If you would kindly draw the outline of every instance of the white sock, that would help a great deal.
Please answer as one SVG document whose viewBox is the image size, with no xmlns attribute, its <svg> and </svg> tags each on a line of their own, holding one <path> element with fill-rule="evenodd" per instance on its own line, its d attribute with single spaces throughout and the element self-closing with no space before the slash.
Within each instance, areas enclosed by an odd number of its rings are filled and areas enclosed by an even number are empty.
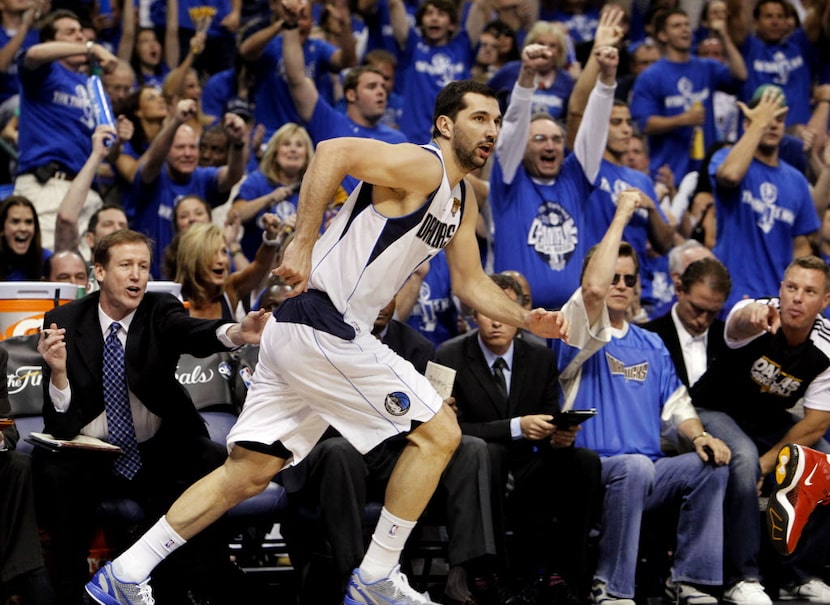
<svg viewBox="0 0 830 605">
<path fill-rule="evenodd" d="M 155 567 L 186 541 L 174 531 L 163 516 L 133 545 L 112 562 L 112 568 L 116 578 L 124 582 L 138 583 L 147 579 Z"/>
<path fill-rule="evenodd" d="M 359 567 L 362 579 L 372 582 L 388 577 L 393 568 L 398 564 L 400 556 L 407 539 L 417 522 L 404 520 L 396 517 L 383 507 L 375 530 L 365 556 Z"/>
</svg>

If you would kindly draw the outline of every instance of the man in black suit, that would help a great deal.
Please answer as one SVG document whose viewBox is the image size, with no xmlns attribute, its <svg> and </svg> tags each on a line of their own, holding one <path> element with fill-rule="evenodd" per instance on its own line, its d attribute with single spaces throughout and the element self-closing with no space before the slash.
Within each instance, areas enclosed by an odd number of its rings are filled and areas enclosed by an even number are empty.
<svg viewBox="0 0 830 605">
<path fill-rule="evenodd" d="M 689 389 L 695 385 L 707 370 L 728 354 L 724 336 L 724 322 L 717 318 L 731 290 L 731 279 L 725 266 L 714 258 L 707 257 L 690 263 L 681 274 L 674 276 L 677 299 L 670 312 L 642 326 L 658 334 L 668 349 L 680 379 Z M 706 432 L 722 439 L 731 447 L 732 455 L 729 464 L 729 477 L 725 502 L 724 557 L 725 601 L 742 605 L 767 605 L 769 599 L 759 581 L 758 557 L 760 524 L 757 512 L 758 506 L 751 493 L 757 466 L 757 455 L 747 455 L 745 448 L 737 447 L 732 435 L 740 434 L 740 429 L 725 412 L 697 407 L 697 411 Z"/>
<path fill-rule="evenodd" d="M 691 387 L 726 348 L 724 340 L 724 322 L 717 318 L 731 289 L 731 281 L 728 270 L 714 257 L 693 261 L 675 280 L 675 288 L 678 300 L 672 307 L 670 312 L 647 323 L 643 327 L 656 333 L 660 336 L 669 351 L 680 379 L 687 387 Z"/>
<path fill-rule="evenodd" d="M 437 361 L 458 371 L 453 392 L 462 433 L 487 440 L 490 457 L 493 492 L 493 517 L 498 521 L 507 507 L 516 514 L 509 515 L 515 531 L 518 573 L 527 585 L 533 585 L 544 593 L 564 580 L 582 597 L 587 595 L 590 572 L 587 562 L 586 544 L 600 495 L 600 465 L 598 456 L 590 450 L 572 447 L 577 428 L 559 428 L 552 422 L 558 409 L 558 373 L 552 352 L 547 348 L 517 337 L 516 328 L 475 313 L 478 329 L 446 342 L 438 348 Z M 515 280 L 504 275 L 493 275 L 492 279 L 513 300 L 520 300 L 522 292 Z M 509 472 L 513 477 L 513 489 L 508 501 L 504 497 Z M 496 536 L 504 535 L 497 527 Z"/>
<path fill-rule="evenodd" d="M 182 352 L 201 357 L 250 342 L 255 343 L 268 316 L 264 313 L 250 314 L 240 325 L 190 318 L 178 300 L 168 294 L 145 293 L 151 264 L 151 243 L 145 235 L 123 229 L 106 236 L 95 249 L 94 270 L 100 291 L 46 313 L 38 349 L 45 362 L 43 383 L 45 432 L 66 440 L 81 434 L 119 442 L 127 454 L 115 457 L 96 453 L 55 454 L 39 449 L 34 452 L 36 501 L 51 537 L 56 591 L 63 603 L 80 603 L 88 576 L 86 556 L 99 502 L 106 498 L 121 496 L 136 500 L 151 520 L 168 506 L 189 484 L 222 463 L 226 455 L 224 448 L 210 441 L 205 427 L 186 390 L 176 380 L 175 371 Z M 204 556 L 200 564 L 220 569 L 227 560 L 226 544 L 220 531 L 206 537 L 210 547 L 191 547 L 183 559 Z M 129 418 L 129 428 L 119 438 L 114 431 L 121 425 L 112 414 L 112 402 L 104 383 L 110 379 L 119 380 L 123 395 L 121 412 Z M 108 371 L 105 355 L 118 339 L 124 371 Z M 211 568 L 201 567 L 202 579 L 211 577 Z M 128 472 L 122 465 L 132 456 L 133 467 Z"/>
<path fill-rule="evenodd" d="M 16 594 L 22 595 L 26 602 L 35 605 L 47 605 L 52 602 L 51 588 L 46 577 L 34 509 L 32 486 L 31 461 L 28 455 L 13 451 L 20 437 L 16 425 L 0 427 L 0 603 L 5 603 L 7 599 Z M 2 375 L 0 386 L 0 419 L 7 419 L 11 413 L 6 377 L 7 371 L 8 352 L 0 347 L 0 371 Z"/>
</svg>

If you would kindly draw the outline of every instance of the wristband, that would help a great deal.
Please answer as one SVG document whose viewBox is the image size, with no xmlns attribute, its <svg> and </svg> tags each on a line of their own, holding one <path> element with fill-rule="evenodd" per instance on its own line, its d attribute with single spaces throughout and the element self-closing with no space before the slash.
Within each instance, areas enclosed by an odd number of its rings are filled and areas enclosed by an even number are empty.
<svg viewBox="0 0 830 605">
<path fill-rule="evenodd" d="M 94 41 L 90 40 L 85 43 L 88 60 L 91 60 L 93 56 Z"/>
<path fill-rule="evenodd" d="M 245 147 L 245 143 L 244 141 L 242 142 L 232 143 L 231 145 L 233 149 L 237 150 L 241 150 Z"/>
<path fill-rule="evenodd" d="M 705 431 L 703 431 L 690 440 L 693 444 L 697 441 L 696 440 L 702 437 L 708 437 L 709 433 Z"/>
<path fill-rule="evenodd" d="M 285 22 L 283 22 L 281 29 L 284 31 L 297 29 L 299 27 L 298 22 L 291 23 Z"/>
<path fill-rule="evenodd" d="M 230 255 L 234 256 L 243 252 L 241 246 L 237 246 L 229 249 Z"/>
</svg>

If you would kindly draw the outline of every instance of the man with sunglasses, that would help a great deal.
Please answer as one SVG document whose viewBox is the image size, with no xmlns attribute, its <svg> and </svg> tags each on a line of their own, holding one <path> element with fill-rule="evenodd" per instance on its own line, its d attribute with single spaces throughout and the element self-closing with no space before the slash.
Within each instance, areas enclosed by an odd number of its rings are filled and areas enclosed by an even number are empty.
<svg viewBox="0 0 830 605">
<path fill-rule="evenodd" d="M 619 194 L 617 211 L 602 241 L 590 250 L 584 262 L 581 285 L 562 309 L 572 326 L 569 343 L 554 344 L 564 396 L 563 409 L 597 409 L 597 417 L 582 424 L 574 445 L 593 449 L 600 455 L 605 496 L 603 505 L 597 565 L 591 594 L 595 605 L 633 605 L 642 513 L 667 507 L 679 508 L 674 564 L 665 590 L 676 605 L 716 605 L 711 589 L 722 583 L 723 501 L 725 495 L 730 451 L 726 444 L 706 432 L 659 336 L 626 322 L 626 313 L 636 298 L 635 288 L 638 278 L 638 258 L 632 247 L 621 239 L 623 230 L 635 212 L 641 195 L 634 189 Z M 666 457 L 661 446 L 664 438 L 692 452 Z"/>
</svg>

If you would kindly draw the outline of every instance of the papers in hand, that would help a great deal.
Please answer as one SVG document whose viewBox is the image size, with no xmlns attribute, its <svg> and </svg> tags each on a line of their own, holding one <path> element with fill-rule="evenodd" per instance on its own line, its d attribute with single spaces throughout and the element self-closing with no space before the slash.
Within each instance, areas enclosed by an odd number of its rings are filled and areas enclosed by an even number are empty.
<svg viewBox="0 0 830 605">
<path fill-rule="evenodd" d="M 34 445 L 46 448 L 55 451 L 74 450 L 100 451 L 118 454 L 122 453 L 121 448 L 96 438 L 84 435 L 79 435 L 71 440 L 63 440 L 54 438 L 49 434 L 32 432 L 26 440 Z"/>
<path fill-rule="evenodd" d="M 425 375 L 431 384 L 442 398 L 444 400 L 448 399 L 451 395 L 456 374 L 456 370 L 430 361 L 427 364 Z"/>
</svg>

